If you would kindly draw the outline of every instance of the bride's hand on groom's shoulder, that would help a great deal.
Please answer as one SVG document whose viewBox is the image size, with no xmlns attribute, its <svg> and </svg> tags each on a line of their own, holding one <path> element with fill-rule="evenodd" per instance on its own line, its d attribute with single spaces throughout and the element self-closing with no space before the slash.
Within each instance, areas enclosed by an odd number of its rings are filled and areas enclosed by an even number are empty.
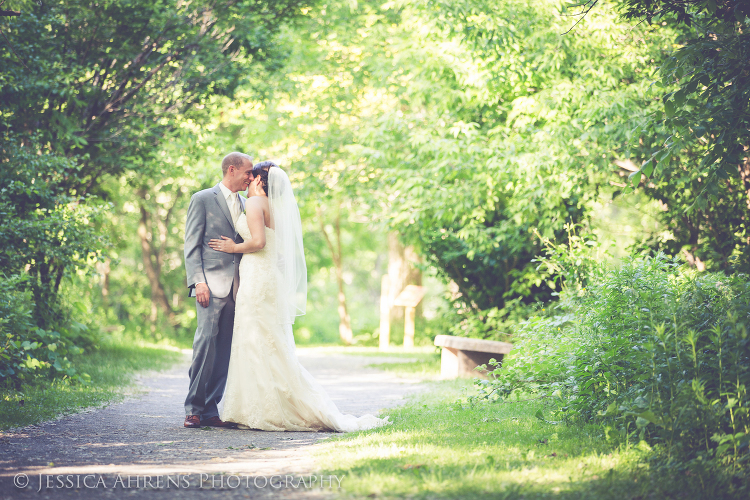
<svg viewBox="0 0 750 500">
<path fill-rule="evenodd" d="M 223 252 L 228 253 L 235 253 L 236 243 L 231 239 L 225 236 L 222 236 L 221 239 L 211 239 L 209 242 L 209 246 L 214 250 Z"/>
</svg>

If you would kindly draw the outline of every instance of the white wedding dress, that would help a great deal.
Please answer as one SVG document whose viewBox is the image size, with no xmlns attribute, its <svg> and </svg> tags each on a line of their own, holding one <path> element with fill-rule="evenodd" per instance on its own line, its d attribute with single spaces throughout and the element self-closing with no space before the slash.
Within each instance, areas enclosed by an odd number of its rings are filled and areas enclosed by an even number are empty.
<svg viewBox="0 0 750 500">
<path fill-rule="evenodd" d="M 371 415 L 359 417 L 341 414 L 320 385 L 298 361 L 291 324 L 281 324 L 278 319 L 276 298 L 278 265 L 275 261 L 275 231 L 266 227 L 266 247 L 260 251 L 243 255 L 240 265 L 240 284 L 236 301 L 235 319 L 228 375 L 221 414 L 221 420 L 238 423 L 250 428 L 268 431 L 324 431 L 349 432 L 374 428 L 388 423 L 387 419 L 381 419 Z M 240 235 L 247 241 L 251 238 L 245 214 L 241 214 L 236 223 Z"/>
</svg>

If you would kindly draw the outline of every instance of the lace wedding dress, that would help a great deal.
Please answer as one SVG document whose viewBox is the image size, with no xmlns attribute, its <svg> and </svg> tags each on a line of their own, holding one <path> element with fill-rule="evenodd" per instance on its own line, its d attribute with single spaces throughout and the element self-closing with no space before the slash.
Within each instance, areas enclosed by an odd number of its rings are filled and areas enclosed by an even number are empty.
<svg viewBox="0 0 750 500">
<path fill-rule="evenodd" d="M 266 247 L 258 252 L 245 254 L 240 262 L 240 284 L 236 301 L 236 310 L 229 368 L 221 415 L 221 420 L 238 423 L 250 428 L 271 431 L 329 431 L 346 432 L 369 429 L 386 424 L 388 420 L 369 415 L 358 417 L 341 414 L 321 386 L 298 361 L 291 324 L 281 324 L 278 319 L 276 298 L 278 265 L 275 261 L 275 231 L 266 227 Z M 239 233 L 247 242 L 251 237 L 245 214 L 241 214 L 236 223 Z"/>
</svg>

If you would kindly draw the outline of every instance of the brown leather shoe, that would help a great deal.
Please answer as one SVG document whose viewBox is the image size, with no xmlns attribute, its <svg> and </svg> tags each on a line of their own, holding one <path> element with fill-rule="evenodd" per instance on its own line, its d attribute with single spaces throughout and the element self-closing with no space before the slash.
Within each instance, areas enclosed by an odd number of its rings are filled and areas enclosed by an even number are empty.
<svg viewBox="0 0 750 500">
<path fill-rule="evenodd" d="M 189 415 L 185 417 L 184 427 L 189 428 L 197 428 L 201 426 L 200 416 L 196 415 Z"/>
<path fill-rule="evenodd" d="M 221 420 L 218 416 L 214 416 L 204 420 L 201 420 L 200 423 L 203 426 L 219 427 L 230 428 L 234 428 L 238 425 L 233 422 L 225 422 Z"/>
</svg>

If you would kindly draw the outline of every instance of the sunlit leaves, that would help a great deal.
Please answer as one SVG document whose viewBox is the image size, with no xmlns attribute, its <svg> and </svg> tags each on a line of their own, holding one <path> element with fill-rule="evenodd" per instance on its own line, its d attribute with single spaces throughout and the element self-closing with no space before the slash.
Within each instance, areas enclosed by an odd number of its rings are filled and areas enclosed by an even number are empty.
<svg viewBox="0 0 750 500">
<path fill-rule="evenodd" d="M 210 96 L 232 94 L 240 83 L 256 83 L 246 74 L 259 60 L 273 66 L 278 58 L 275 35 L 285 22 L 300 15 L 299 9 L 309 2 L 293 0 L 269 3 L 264 1 L 216 2 L 210 7 L 175 1 L 149 2 L 139 0 L 130 2 L 106 2 L 93 6 L 85 2 L 30 3 L 21 15 L 9 22 L 6 39 L 0 40 L 1 45 L 13 44 L 14 51 L 3 50 L 3 72 L 0 76 L 0 100 L 13 111 L 0 116 L 0 128 L 18 134 L 40 134 L 43 148 L 65 156 L 78 155 L 82 168 L 64 178 L 65 187 L 76 194 L 93 191 L 104 175 L 144 169 L 153 161 L 160 144 L 179 130 L 181 121 L 192 118 L 206 118 L 205 105 Z"/>
<path fill-rule="evenodd" d="M 729 166 L 745 162 L 745 149 L 750 139 L 748 115 L 750 90 L 747 55 L 750 51 L 750 39 L 742 25 L 750 12 L 750 8 L 744 2 L 728 2 L 718 7 L 715 2 L 693 2 L 622 0 L 621 5 L 627 17 L 631 18 L 690 27 L 683 35 L 680 46 L 659 68 L 660 86 L 668 90 L 662 97 L 664 109 L 664 125 L 674 139 L 667 142 L 657 161 L 663 161 L 666 157 L 684 155 L 688 148 L 698 154 L 700 160 L 691 167 L 709 175 L 699 196 L 709 196 L 723 190 L 722 180 L 736 175 L 736 169 Z M 662 117 L 655 115 L 653 121 L 661 121 Z M 710 191 L 705 188 L 710 185 L 715 185 Z"/>
</svg>

